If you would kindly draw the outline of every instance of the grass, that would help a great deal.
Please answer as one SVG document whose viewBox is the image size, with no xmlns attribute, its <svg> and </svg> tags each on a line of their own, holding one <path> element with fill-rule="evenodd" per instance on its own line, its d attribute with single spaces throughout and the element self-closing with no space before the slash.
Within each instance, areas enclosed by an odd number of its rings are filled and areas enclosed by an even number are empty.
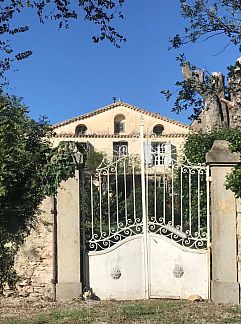
<svg viewBox="0 0 241 324">
<path fill-rule="evenodd" d="M 6 318 L 2 321 L 0 321 L 0 323 L 9 324 L 20 324 L 33 323 L 37 324 L 58 323 L 91 323 L 91 319 L 87 309 L 83 308 L 74 308 L 66 309 L 62 308 L 64 309 L 59 309 L 51 311 L 47 311 L 31 317 L 24 319 L 20 319 Z"/>
<path fill-rule="evenodd" d="M 241 323 L 241 307 L 229 305 L 218 305 L 208 302 L 193 303 L 181 300 L 152 300 L 148 301 L 96 301 L 84 302 L 82 301 L 62 304 L 52 303 L 51 302 L 39 305 L 34 302 L 30 302 L 26 304 L 17 304 L 10 308 L 10 312 L 0 311 L 0 324 L 27 324 L 68 323 L 101 324 L 114 323 L 118 324 L 143 323 L 186 324 L 184 323 L 201 324 L 205 323 L 214 324 L 219 323 L 224 324 Z"/>
<path fill-rule="evenodd" d="M 78 308 L 74 308 L 72 309 L 62 309 L 53 311 L 48 313 L 44 315 L 44 314 L 39 315 L 36 319 L 36 323 L 38 324 L 53 323 L 59 323 L 69 321 L 72 323 L 77 323 L 81 321 L 82 322 L 88 323 L 88 311 L 85 309 Z"/>
</svg>

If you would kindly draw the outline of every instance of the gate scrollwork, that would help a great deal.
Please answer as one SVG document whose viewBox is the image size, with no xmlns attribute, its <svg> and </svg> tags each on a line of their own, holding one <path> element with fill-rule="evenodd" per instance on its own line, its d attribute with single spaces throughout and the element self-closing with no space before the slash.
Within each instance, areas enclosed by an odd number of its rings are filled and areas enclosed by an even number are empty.
<svg viewBox="0 0 241 324">
<path fill-rule="evenodd" d="M 166 165 L 159 166 L 155 165 L 145 165 L 145 190 L 147 226 L 147 232 L 163 236 L 185 247 L 197 249 L 203 249 L 207 248 L 208 234 L 209 201 L 208 194 L 208 169 L 205 165 L 199 164 L 193 165 L 185 158 L 180 162 L 173 159 Z M 86 245 L 88 251 L 98 251 L 110 248 L 117 243 L 129 237 L 144 233 L 143 211 L 142 202 L 141 162 L 138 156 L 124 155 L 110 163 L 105 158 L 94 173 L 85 173 L 85 180 L 84 204 Z"/>
</svg>

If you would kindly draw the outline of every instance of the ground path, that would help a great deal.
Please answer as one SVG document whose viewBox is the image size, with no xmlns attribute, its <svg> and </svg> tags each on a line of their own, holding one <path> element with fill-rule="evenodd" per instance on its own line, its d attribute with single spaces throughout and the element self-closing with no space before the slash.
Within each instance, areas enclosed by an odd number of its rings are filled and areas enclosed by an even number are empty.
<svg viewBox="0 0 241 324">
<path fill-rule="evenodd" d="M 167 323 L 169 324 L 176 323 L 180 324 L 185 323 L 194 323 L 198 324 L 207 323 L 241 323 L 241 307 L 230 305 L 217 305 L 210 302 L 192 302 L 180 300 L 121 301 L 82 301 L 78 300 L 64 303 L 39 300 L 32 300 L 25 298 L 0 298 L 0 324 L 20 324 L 33 323 L 37 324 L 54 323 L 88 323 L 92 324 L 121 323 Z"/>
</svg>

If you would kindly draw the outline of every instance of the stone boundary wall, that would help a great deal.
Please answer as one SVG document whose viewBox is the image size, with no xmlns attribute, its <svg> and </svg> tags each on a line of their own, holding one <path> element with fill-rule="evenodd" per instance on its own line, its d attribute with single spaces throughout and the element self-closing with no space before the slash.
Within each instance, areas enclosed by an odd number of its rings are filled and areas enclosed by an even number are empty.
<svg viewBox="0 0 241 324">
<path fill-rule="evenodd" d="M 62 183 L 58 191 L 56 200 L 57 210 L 56 245 L 54 250 L 53 239 L 53 220 L 51 212 L 52 206 L 52 200 L 50 197 L 45 199 L 40 207 L 41 213 L 37 217 L 37 223 L 35 228 L 31 232 L 17 254 L 15 262 L 15 268 L 22 280 L 17 284 L 17 291 L 4 290 L 5 296 L 10 296 L 14 294 L 24 297 L 49 299 L 68 300 L 82 296 L 80 248 L 80 208 L 79 175 L 79 170 L 75 170 L 75 176 Z M 53 250 L 56 251 L 56 266 L 53 272 Z M 55 279 L 57 279 L 56 285 L 53 284 L 53 280 L 54 272 L 56 272 Z"/>
<path fill-rule="evenodd" d="M 236 199 L 237 215 L 237 263 L 238 281 L 240 284 L 240 288 L 241 286 L 241 199 L 239 198 L 240 199 Z M 240 290 L 240 297 L 241 295 L 241 288 Z M 241 303 L 241 297 L 240 299 L 240 305 Z"/>
<path fill-rule="evenodd" d="M 41 213 L 37 222 L 36 227 L 27 238 L 26 241 L 20 249 L 16 257 L 15 269 L 22 279 L 17 286 L 17 294 L 22 297 L 40 298 L 47 299 L 52 298 L 52 286 L 51 282 L 52 276 L 52 226 L 51 203 L 51 198 L 46 198 L 40 207 Z M 8 296 L 13 293 L 10 291 L 6 290 L 4 295 Z"/>
</svg>

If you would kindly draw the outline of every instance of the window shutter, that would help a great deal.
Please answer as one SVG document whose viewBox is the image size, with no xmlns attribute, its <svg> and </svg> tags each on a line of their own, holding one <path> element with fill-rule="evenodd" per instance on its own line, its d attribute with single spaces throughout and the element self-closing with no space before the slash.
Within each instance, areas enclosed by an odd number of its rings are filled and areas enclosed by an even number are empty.
<svg viewBox="0 0 241 324">
<path fill-rule="evenodd" d="M 153 161 L 152 154 L 152 150 L 151 143 L 145 142 L 144 143 L 144 157 L 145 165 L 147 166 L 151 166 Z"/>
<path fill-rule="evenodd" d="M 169 166 L 171 165 L 172 161 L 172 147 L 171 143 L 166 143 L 165 146 L 165 152 L 164 161 L 164 165 Z"/>
</svg>

